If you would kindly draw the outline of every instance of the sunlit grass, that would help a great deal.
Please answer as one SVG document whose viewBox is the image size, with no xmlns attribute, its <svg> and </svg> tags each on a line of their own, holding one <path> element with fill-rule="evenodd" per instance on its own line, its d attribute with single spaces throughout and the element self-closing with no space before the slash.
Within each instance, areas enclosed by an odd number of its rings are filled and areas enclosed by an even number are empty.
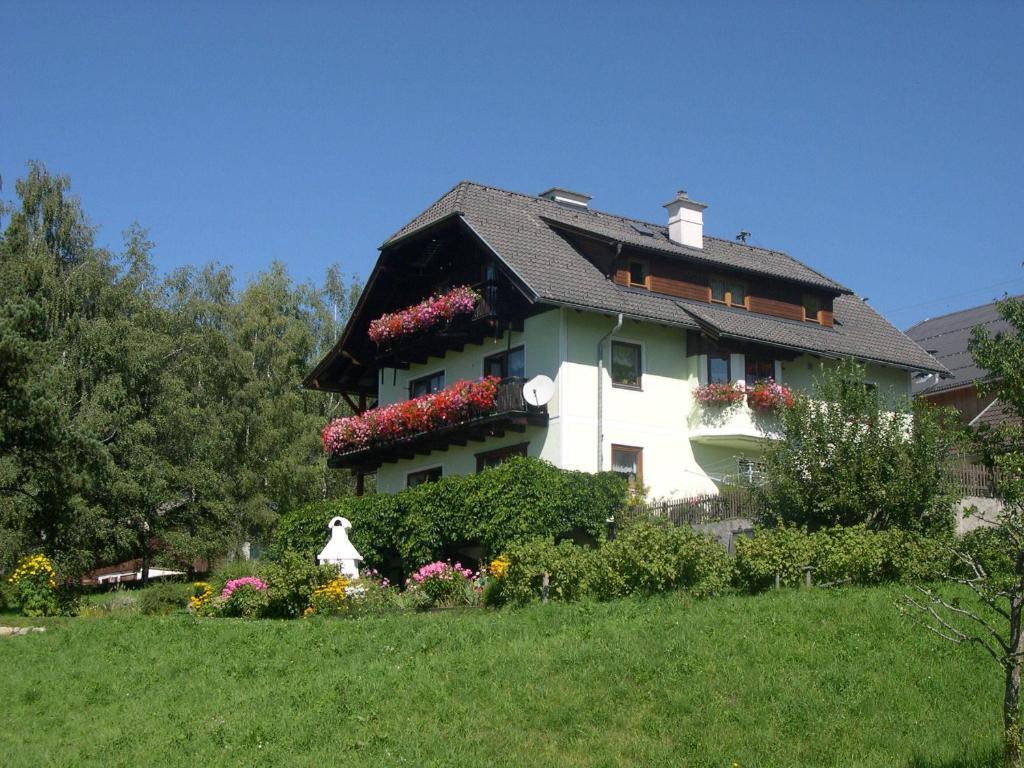
<svg viewBox="0 0 1024 768">
<path fill-rule="evenodd" d="M 691 602 L 680 596 L 605 604 L 549 605 L 504 612 L 466 611 L 351 620 L 245 621 L 144 617 L 50 620 L 46 634 L 0 640 L 0 762 L 4 765 L 150 765 L 669 766 L 958 766 L 991 765 L 998 749 L 1000 681 L 994 664 L 975 650 L 949 646 L 902 618 L 895 609 L 899 588 L 797 591 Z"/>
</svg>

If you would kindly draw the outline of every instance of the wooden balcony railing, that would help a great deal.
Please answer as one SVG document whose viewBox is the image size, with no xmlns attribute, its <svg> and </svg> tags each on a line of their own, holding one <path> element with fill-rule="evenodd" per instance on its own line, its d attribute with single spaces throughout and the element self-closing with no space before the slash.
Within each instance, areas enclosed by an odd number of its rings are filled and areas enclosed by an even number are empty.
<svg viewBox="0 0 1024 768">
<path fill-rule="evenodd" d="M 328 462 L 331 467 L 349 468 L 364 472 L 373 471 L 384 463 L 392 463 L 437 451 L 446 451 L 451 445 L 464 446 L 471 441 L 482 442 L 491 437 L 502 437 L 508 432 L 524 432 L 528 426 L 546 426 L 548 422 L 547 406 L 532 406 L 526 402 L 523 393 L 524 378 L 512 377 L 500 381 L 494 406 L 485 413 L 481 413 L 463 421 L 444 425 L 432 430 L 402 437 L 346 452 L 333 454 Z"/>
</svg>

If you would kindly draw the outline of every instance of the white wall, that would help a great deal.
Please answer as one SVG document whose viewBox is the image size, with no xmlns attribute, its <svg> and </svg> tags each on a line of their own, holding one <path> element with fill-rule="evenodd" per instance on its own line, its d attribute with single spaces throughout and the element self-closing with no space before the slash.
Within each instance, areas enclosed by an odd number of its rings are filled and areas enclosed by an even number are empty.
<svg viewBox="0 0 1024 768">
<path fill-rule="evenodd" d="M 693 392 L 704 376 L 706 357 L 698 355 L 686 356 L 686 330 L 626 319 L 613 339 L 641 344 L 642 352 L 642 391 L 613 387 L 610 372 L 610 341 L 605 341 L 603 383 L 604 413 L 603 468 L 611 469 L 611 445 L 616 444 L 643 448 L 643 479 L 652 497 L 680 497 L 716 491 L 715 477 L 736 473 L 738 457 L 756 457 L 760 451 L 756 446 L 738 447 L 690 442 L 690 433 L 695 407 Z M 524 332 L 511 334 L 511 346 L 525 345 L 526 377 L 544 373 L 556 381 L 555 394 L 549 405 L 549 427 L 529 427 L 527 431 L 430 454 L 381 466 L 377 476 L 378 491 L 393 492 L 405 487 L 408 473 L 440 466 L 445 475 L 474 473 L 477 454 L 528 441 L 528 453 L 567 469 L 597 471 L 597 342 L 615 326 L 615 317 L 564 309 L 553 309 L 525 320 Z M 385 370 L 380 386 L 381 405 L 408 398 L 408 381 L 444 369 L 446 386 L 460 379 L 476 379 L 482 375 L 484 357 L 504 350 L 510 343 L 507 336 L 413 366 L 407 371 Z M 799 389 L 810 389 L 815 374 L 837 362 L 806 355 L 775 365 L 778 381 Z M 910 394 L 910 372 L 869 364 L 866 375 L 883 393 Z M 733 378 L 742 379 L 743 355 L 736 355 L 732 362 Z"/>
</svg>

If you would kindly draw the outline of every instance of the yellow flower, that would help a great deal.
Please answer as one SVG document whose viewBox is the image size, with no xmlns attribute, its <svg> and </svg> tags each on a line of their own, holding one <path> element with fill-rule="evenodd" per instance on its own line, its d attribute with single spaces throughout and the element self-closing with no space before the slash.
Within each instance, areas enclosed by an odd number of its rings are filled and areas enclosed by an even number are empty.
<svg viewBox="0 0 1024 768">
<path fill-rule="evenodd" d="M 500 579 L 504 577 L 511 563 L 506 556 L 503 555 L 492 561 L 489 567 L 489 573 L 496 579 Z"/>
</svg>

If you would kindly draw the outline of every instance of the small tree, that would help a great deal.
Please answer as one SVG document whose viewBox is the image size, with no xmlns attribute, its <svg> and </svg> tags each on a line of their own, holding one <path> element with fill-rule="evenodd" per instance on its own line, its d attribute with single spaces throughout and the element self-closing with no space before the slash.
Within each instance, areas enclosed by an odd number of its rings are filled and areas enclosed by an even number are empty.
<svg viewBox="0 0 1024 768">
<path fill-rule="evenodd" d="M 865 382 L 863 366 L 848 360 L 817 377 L 811 395 L 797 395 L 792 406 L 780 410 L 782 439 L 769 445 L 765 458 L 765 481 L 760 491 L 773 522 L 785 522 L 814 529 L 827 526 L 865 524 L 877 530 L 893 526 L 914 530 L 948 529 L 951 525 L 953 494 L 948 465 L 958 435 L 949 412 L 922 404 L 912 404 L 906 396 L 887 395 Z"/>
<path fill-rule="evenodd" d="M 984 649 L 1000 667 L 1004 680 L 1003 703 L 1004 751 L 1007 766 L 1022 766 L 1021 679 L 1024 638 L 1022 631 L 1022 611 L 1024 607 L 1024 425 L 1024 304 L 1020 301 L 1011 299 L 1000 303 L 998 312 L 1013 326 L 1014 332 L 991 337 L 983 327 L 975 327 L 969 347 L 978 366 L 988 371 L 990 375 L 978 387 L 997 396 L 1012 418 L 994 429 L 978 431 L 973 437 L 974 445 L 996 469 L 996 492 L 1004 504 L 992 536 L 1000 547 L 999 558 L 1008 563 L 1008 572 L 998 572 L 975 553 L 954 547 L 953 553 L 959 568 L 945 577 L 947 581 L 968 588 L 973 600 L 949 599 L 930 588 L 918 587 L 921 597 L 905 597 L 906 605 L 916 610 L 926 626 L 941 637 L 957 644 L 974 644 Z"/>
</svg>

